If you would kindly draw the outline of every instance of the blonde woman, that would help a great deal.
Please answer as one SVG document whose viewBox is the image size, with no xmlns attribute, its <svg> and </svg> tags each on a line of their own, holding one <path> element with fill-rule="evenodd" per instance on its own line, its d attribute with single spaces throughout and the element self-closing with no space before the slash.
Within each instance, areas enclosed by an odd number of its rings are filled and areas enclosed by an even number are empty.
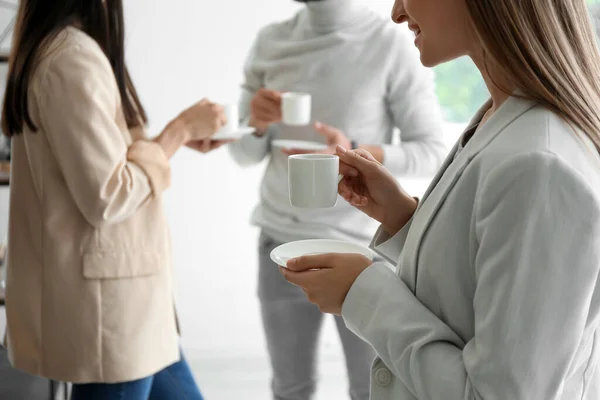
<svg viewBox="0 0 600 400">
<path fill-rule="evenodd" d="M 372 244 L 375 250 L 397 265 L 396 273 L 380 263 L 372 264 L 362 256 L 327 254 L 291 260 L 283 274 L 324 311 L 342 315 L 348 327 L 375 348 L 378 355 L 372 369 L 371 399 L 437 400 L 494 399 L 528 400 L 571 399 L 600 399 L 599 340 L 600 294 L 598 283 L 600 262 L 600 59 L 584 0 L 396 0 L 392 18 L 398 23 L 407 22 L 426 67 L 465 55 L 472 57 L 491 91 L 491 100 L 477 113 L 419 204 L 402 190 L 387 170 L 367 152 L 338 149 L 345 178 L 338 189 L 343 197 L 382 224 Z"/>
</svg>

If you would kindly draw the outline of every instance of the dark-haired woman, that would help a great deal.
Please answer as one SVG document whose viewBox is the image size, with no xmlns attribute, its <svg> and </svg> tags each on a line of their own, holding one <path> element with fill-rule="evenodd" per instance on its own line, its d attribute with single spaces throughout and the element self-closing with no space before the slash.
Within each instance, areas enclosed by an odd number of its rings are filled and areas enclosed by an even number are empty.
<svg viewBox="0 0 600 400">
<path fill-rule="evenodd" d="M 173 296 L 169 233 L 160 196 L 170 182 L 169 158 L 183 145 L 206 150 L 209 139 L 226 121 L 221 107 L 204 100 L 180 114 L 152 141 L 145 136 L 146 116 L 125 66 L 122 0 L 21 0 L 3 112 L 4 131 L 11 135 L 13 144 L 9 233 L 10 266 L 7 272 L 7 346 L 14 367 L 31 374 L 74 383 L 73 400 L 116 399 L 138 400 L 155 399 L 202 399 L 180 350 Z"/>
</svg>

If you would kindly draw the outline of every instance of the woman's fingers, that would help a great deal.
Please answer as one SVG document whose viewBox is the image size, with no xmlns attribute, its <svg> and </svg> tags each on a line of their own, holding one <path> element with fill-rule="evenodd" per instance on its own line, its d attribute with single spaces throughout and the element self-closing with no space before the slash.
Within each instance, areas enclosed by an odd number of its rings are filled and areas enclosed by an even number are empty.
<svg viewBox="0 0 600 400">
<path fill-rule="evenodd" d="M 359 175 L 359 171 L 355 168 L 351 166 L 340 161 L 340 174 L 346 177 L 358 177 Z"/>
<path fill-rule="evenodd" d="M 362 174 L 367 175 L 375 170 L 380 165 L 373 157 L 369 152 L 363 149 L 351 150 L 347 150 L 341 146 L 336 146 L 336 155 L 338 155 L 340 159 L 341 163 L 353 168 Z"/>
<path fill-rule="evenodd" d="M 352 205 L 356 207 L 364 207 L 369 204 L 368 198 L 365 194 L 365 189 L 364 187 L 358 178 L 351 178 L 347 177 L 341 180 L 338 186 L 338 193 L 348 202 Z"/>
<path fill-rule="evenodd" d="M 368 199 L 366 196 L 362 196 L 355 193 L 353 193 L 349 202 L 352 206 L 359 208 L 366 207 L 369 203 Z"/>
<path fill-rule="evenodd" d="M 337 147 L 338 153 L 337 151 L 338 156 L 342 156 L 346 159 L 351 160 L 349 161 L 355 160 L 355 162 L 360 163 L 366 161 L 370 163 L 374 163 L 379 164 L 372 154 L 366 150 L 361 148 L 353 150 L 348 150 L 343 147 L 338 145 Z M 353 165 L 351 162 L 349 164 Z"/>
<path fill-rule="evenodd" d="M 339 195 L 347 201 L 351 200 L 352 194 L 352 189 L 349 185 L 348 180 L 348 178 L 343 178 L 340 182 L 338 186 L 338 191 Z"/>
</svg>

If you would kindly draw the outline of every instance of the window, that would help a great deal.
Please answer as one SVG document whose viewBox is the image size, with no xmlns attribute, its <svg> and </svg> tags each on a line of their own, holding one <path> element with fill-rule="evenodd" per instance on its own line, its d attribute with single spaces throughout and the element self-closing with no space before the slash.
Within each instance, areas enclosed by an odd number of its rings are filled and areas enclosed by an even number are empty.
<svg viewBox="0 0 600 400">
<path fill-rule="evenodd" d="M 439 66 L 435 68 L 437 89 L 438 98 L 443 110 L 446 121 L 453 124 L 457 123 L 462 124 L 467 123 L 489 96 L 487 89 L 477 69 L 470 58 L 464 57 Z M 589 5 L 600 4 L 600 0 L 586 0 Z"/>
</svg>

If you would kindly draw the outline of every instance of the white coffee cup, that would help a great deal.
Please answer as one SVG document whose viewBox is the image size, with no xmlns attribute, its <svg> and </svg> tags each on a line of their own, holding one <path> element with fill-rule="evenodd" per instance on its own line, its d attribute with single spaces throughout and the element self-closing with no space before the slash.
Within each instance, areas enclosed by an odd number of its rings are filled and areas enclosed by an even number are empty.
<svg viewBox="0 0 600 400">
<path fill-rule="evenodd" d="M 287 92 L 282 95 L 282 120 L 284 124 L 295 126 L 300 126 L 309 125 L 311 122 L 311 108 L 312 106 L 311 95 L 307 93 L 291 92 Z"/>
<path fill-rule="evenodd" d="M 336 205 L 338 194 L 338 185 L 341 177 L 339 174 L 339 157 L 334 155 L 306 154 L 301 155 L 293 155 L 288 158 L 288 174 L 289 194 L 290 204 L 295 207 L 300 208 L 330 208 Z"/>
<path fill-rule="evenodd" d="M 236 132 L 239 128 L 239 117 L 238 108 L 236 104 L 224 104 L 223 106 L 225 115 L 227 119 L 227 123 L 219 130 L 219 133 L 231 133 Z"/>
</svg>

